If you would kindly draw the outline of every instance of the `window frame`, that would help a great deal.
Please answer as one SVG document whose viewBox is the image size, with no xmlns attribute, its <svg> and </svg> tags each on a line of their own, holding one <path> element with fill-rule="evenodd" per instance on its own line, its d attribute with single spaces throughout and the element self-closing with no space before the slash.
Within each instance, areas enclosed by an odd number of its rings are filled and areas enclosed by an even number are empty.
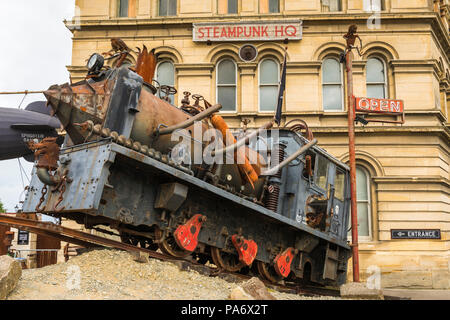
<svg viewBox="0 0 450 320">
<path fill-rule="evenodd" d="M 159 84 L 158 75 L 158 70 L 161 64 L 166 63 L 171 63 L 173 70 L 173 85 L 175 88 L 176 80 L 176 74 L 175 65 L 173 61 L 169 59 L 163 59 L 157 63 L 157 65 L 155 69 L 155 74 L 154 78 Z M 176 94 L 174 94 L 172 103 L 168 103 L 176 106 L 176 98 L 175 100 Z M 158 90 L 155 95 L 157 95 L 158 98 L 160 98 L 160 90 Z"/>
<path fill-rule="evenodd" d="M 388 82 L 387 65 L 384 59 L 380 57 L 377 55 L 372 55 L 367 58 L 366 68 L 365 68 L 366 88 L 366 96 L 368 93 L 368 86 L 371 85 L 383 85 L 384 89 L 384 97 L 382 98 L 377 98 L 380 99 L 389 99 Z M 381 62 L 383 66 L 384 76 L 384 82 L 368 82 L 367 78 L 368 74 L 368 63 L 370 59 L 375 59 Z M 367 97 L 370 98 L 376 98 L 374 97 Z"/>
<path fill-rule="evenodd" d="M 370 172 L 364 167 L 360 165 L 357 165 L 356 168 L 361 170 L 365 174 L 366 178 L 367 200 L 360 200 L 356 199 L 357 205 L 361 203 L 366 203 L 367 207 L 367 212 L 368 226 L 369 236 L 363 236 L 359 234 L 359 225 L 358 227 L 358 240 L 364 242 L 368 242 L 373 241 L 373 234 L 372 227 L 373 229 L 372 214 L 372 195 L 371 193 L 372 189 L 370 176 Z M 352 238 L 351 231 L 350 229 L 347 236 L 349 240 Z M 349 227 L 351 227 L 351 213 L 349 216 Z M 359 218 L 357 223 L 359 224 Z"/>
<path fill-rule="evenodd" d="M 267 57 L 262 59 L 261 59 L 258 64 L 258 112 L 261 113 L 272 113 L 276 111 L 277 105 L 274 106 L 274 110 L 261 110 L 261 87 L 265 87 L 263 86 L 270 87 L 276 85 L 274 84 L 261 84 L 261 66 L 263 62 L 267 60 L 271 60 L 275 62 L 278 66 L 277 71 L 278 69 L 278 77 L 277 84 L 278 90 L 279 92 L 281 77 L 281 65 L 277 58 L 271 57 Z M 283 101 L 285 100 L 284 98 Z"/>
<path fill-rule="evenodd" d="M 273 0 L 268 0 L 268 14 L 279 14 L 281 10 L 281 1 L 279 0 L 275 0 L 278 1 L 278 11 L 274 12 L 271 12 L 270 9 L 270 1 L 271 1 Z"/>
<path fill-rule="evenodd" d="M 363 11 L 366 12 L 381 12 L 386 10 L 386 7 L 385 0 L 379 0 L 380 2 L 380 9 L 379 11 L 375 10 L 373 10 L 373 1 L 376 1 L 374 0 L 363 0 Z M 366 4 L 367 4 L 371 7 L 370 8 L 366 8 Z M 369 9 L 371 10 L 368 10 Z"/>
<path fill-rule="evenodd" d="M 343 1 L 341 0 L 336 0 L 339 1 L 339 9 L 335 11 L 326 11 L 325 12 L 324 7 L 327 7 L 322 4 L 322 0 L 320 2 L 321 9 L 320 7 L 322 13 L 323 12 L 327 13 L 334 12 L 332 13 L 338 12 L 342 12 L 343 10 Z M 330 0 L 328 1 L 332 1 L 334 0 Z"/>
<path fill-rule="evenodd" d="M 230 7 L 229 3 L 230 5 L 230 0 L 226 0 L 227 2 L 227 10 L 225 14 L 230 15 L 235 15 L 239 14 L 239 0 L 233 0 L 236 1 L 236 12 L 230 13 L 229 11 Z"/>
<path fill-rule="evenodd" d="M 121 16 L 121 5 L 123 0 L 117 0 L 117 17 L 120 18 L 128 18 L 129 16 L 129 0 L 125 0 L 127 1 L 127 12 L 126 16 Z"/>
<path fill-rule="evenodd" d="M 322 101 L 322 108 L 323 112 L 344 112 L 345 110 L 345 99 L 344 94 L 345 96 L 344 79 L 344 75 L 342 63 L 340 63 L 339 59 L 334 56 L 327 56 L 323 58 L 321 70 L 321 79 Z M 340 81 L 339 86 L 340 84 L 341 98 L 341 109 L 339 110 L 326 110 L 324 107 L 324 89 L 323 91 L 324 86 L 335 86 L 339 83 L 326 83 L 324 81 L 324 62 L 328 59 L 332 59 L 338 62 L 340 70 Z"/>
<path fill-rule="evenodd" d="M 229 57 L 223 57 L 217 62 L 216 67 L 216 102 L 219 103 L 218 98 L 219 100 L 219 87 L 235 87 L 235 110 L 220 110 L 220 113 L 236 113 L 238 110 L 238 70 L 236 61 L 233 59 Z M 235 84 L 220 84 L 218 83 L 219 77 L 219 67 L 221 63 L 228 60 L 232 62 L 234 64 L 235 68 Z"/>
<path fill-rule="evenodd" d="M 168 14 L 169 10 L 169 5 L 171 0 L 158 0 L 157 3 L 157 9 L 158 17 L 176 17 L 178 14 L 178 9 L 179 5 L 178 0 L 175 0 L 176 5 L 175 6 L 175 13 L 174 15 L 170 15 Z M 161 1 L 167 1 L 167 14 L 165 15 L 161 15 Z"/>
</svg>

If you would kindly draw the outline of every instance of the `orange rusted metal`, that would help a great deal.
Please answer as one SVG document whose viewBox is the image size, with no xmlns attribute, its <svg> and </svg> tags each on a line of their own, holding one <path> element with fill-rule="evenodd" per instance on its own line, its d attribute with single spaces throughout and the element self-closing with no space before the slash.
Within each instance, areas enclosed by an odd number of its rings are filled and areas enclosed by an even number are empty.
<svg viewBox="0 0 450 320">
<path fill-rule="evenodd" d="M 59 145 L 56 143 L 57 138 L 48 137 L 41 140 L 43 141 L 39 143 L 29 142 L 29 148 L 35 152 L 35 159 L 38 161 L 37 166 L 39 168 L 45 168 L 52 171 L 57 169 L 58 167 L 57 163 L 59 159 L 59 155 L 60 149 Z"/>
<path fill-rule="evenodd" d="M 236 162 L 239 169 L 245 180 L 249 182 L 254 189 L 254 183 L 259 179 L 258 175 L 251 164 L 249 160 L 245 154 L 245 148 L 239 148 L 235 153 L 235 160 L 245 159 L 243 164 L 239 164 L 239 161 Z M 237 142 L 230 130 L 228 126 L 222 117 L 218 115 L 213 115 L 211 118 L 211 122 L 215 128 L 221 132 L 225 144 L 230 144 L 228 143 L 234 144 Z"/>
<path fill-rule="evenodd" d="M 142 77 L 145 82 L 150 83 L 151 83 L 155 73 L 157 63 L 157 59 L 155 53 L 155 49 L 152 49 L 149 53 L 148 51 L 145 45 L 144 44 L 143 48 L 138 57 L 136 65 L 136 73 L 137 73 Z"/>
</svg>

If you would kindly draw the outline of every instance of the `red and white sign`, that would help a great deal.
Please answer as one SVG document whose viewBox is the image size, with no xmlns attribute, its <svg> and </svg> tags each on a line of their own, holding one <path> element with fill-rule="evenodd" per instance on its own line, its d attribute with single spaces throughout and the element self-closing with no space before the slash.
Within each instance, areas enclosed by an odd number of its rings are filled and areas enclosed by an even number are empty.
<svg viewBox="0 0 450 320">
<path fill-rule="evenodd" d="M 404 102 L 401 100 L 379 99 L 373 98 L 356 98 L 355 108 L 357 112 L 361 112 L 388 113 L 393 113 L 397 114 L 399 113 L 403 113 L 404 109 Z"/>
<path fill-rule="evenodd" d="M 302 37 L 302 20 L 291 20 L 293 21 L 271 22 L 252 22 L 230 23 L 203 23 L 193 24 L 193 40 L 198 42 L 207 41 L 256 41 L 291 40 L 300 40 Z"/>
</svg>

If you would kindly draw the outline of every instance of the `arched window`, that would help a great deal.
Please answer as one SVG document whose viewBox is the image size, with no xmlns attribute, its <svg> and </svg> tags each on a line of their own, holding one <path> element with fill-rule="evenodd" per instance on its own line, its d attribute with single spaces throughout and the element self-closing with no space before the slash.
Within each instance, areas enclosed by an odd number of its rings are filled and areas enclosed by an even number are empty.
<svg viewBox="0 0 450 320">
<path fill-rule="evenodd" d="M 366 74 L 367 97 L 372 98 L 378 98 L 383 99 L 387 98 L 387 91 L 386 70 L 384 61 L 383 61 L 378 58 L 369 58 L 367 63 Z"/>
<path fill-rule="evenodd" d="M 217 75 L 216 79 L 217 83 L 216 85 L 217 91 L 217 102 L 222 105 L 222 111 L 236 111 L 237 99 L 237 88 L 236 90 L 237 76 L 236 66 L 235 62 L 230 59 L 224 59 L 217 64 Z"/>
<path fill-rule="evenodd" d="M 322 72 L 322 83 L 323 105 L 323 111 L 343 111 L 343 89 L 342 82 L 343 78 L 342 71 L 342 67 L 338 60 L 334 58 L 327 58 L 323 61 Z"/>
<path fill-rule="evenodd" d="M 278 93 L 280 77 L 280 67 L 278 62 L 272 59 L 266 59 L 260 62 L 259 69 L 259 111 L 273 111 L 276 109 L 278 101 Z"/>
<path fill-rule="evenodd" d="M 358 224 L 358 236 L 367 240 L 371 238 L 371 210 L 370 187 L 370 181 L 368 172 L 363 168 L 357 165 L 356 170 L 356 178 L 357 200 Z"/>
<path fill-rule="evenodd" d="M 173 63 L 170 61 L 162 61 L 157 65 L 156 79 L 162 87 L 162 85 L 174 86 L 175 84 L 175 71 Z M 170 101 L 171 104 L 175 104 L 175 102 L 174 95 L 169 95 Z M 163 93 L 159 92 L 158 91 L 158 96 L 163 97 Z"/>
<path fill-rule="evenodd" d="M 356 170 L 356 178 L 357 200 L 358 227 L 358 238 L 363 241 L 367 241 L 372 239 L 372 230 L 371 207 L 370 184 L 370 174 L 363 168 L 357 165 Z M 348 227 L 349 226 L 348 238 L 351 238 L 351 217 L 350 215 Z"/>
</svg>

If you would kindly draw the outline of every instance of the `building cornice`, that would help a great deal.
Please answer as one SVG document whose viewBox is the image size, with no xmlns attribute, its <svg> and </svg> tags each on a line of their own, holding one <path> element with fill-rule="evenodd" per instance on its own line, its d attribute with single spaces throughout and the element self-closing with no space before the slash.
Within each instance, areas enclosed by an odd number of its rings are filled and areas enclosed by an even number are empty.
<svg viewBox="0 0 450 320">
<path fill-rule="evenodd" d="M 299 19 L 303 20 L 304 29 L 302 34 L 307 35 L 324 32 L 320 31 L 314 31 L 308 30 L 308 27 L 314 24 L 333 23 L 344 23 L 348 24 L 352 23 L 363 24 L 373 15 L 369 13 L 359 12 L 361 13 L 341 13 L 287 14 L 221 16 L 209 15 L 181 17 L 168 17 L 136 18 L 130 19 L 105 17 L 95 19 L 82 17 L 76 21 L 65 21 L 66 27 L 70 29 L 74 34 L 74 40 L 79 40 L 84 39 L 89 40 L 99 38 L 79 36 L 79 31 L 88 31 L 102 29 L 120 29 L 165 28 L 174 27 L 191 29 L 194 22 L 198 23 L 215 21 L 220 22 L 272 21 L 276 21 L 290 19 Z M 450 47 L 450 34 L 446 29 L 438 13 L 426 11 L 422 12 L 381 13 L 380 17 L 382 22 L 391 22 L 408 24 L 412 23 L 417 24 L 424 21 L 428 22 L 432 28 L 432 33 L 441 48 L 444 57 L 449 63 Z M 374 32 L 386 32 L 383 30 L 370 30 L 364 27 L 359 30 L 360 35 L 370 34 Z M 173 37 L 186 37 L 190 34 L 178 34 L 169 36 Z M 404 32 L 420 32 L 417 30 L 404 30 Z M 425 32 L 427 30 L 419 30 Z"/>
<path fill-rule="evenodd" d="M 401 176 L 397 176 L 393 177 L 387 176 L 382 177 L 374 177 L 372 178 L 375 183 L 382 184 L 407 184 L 411 183 L 422 184 L 438 184 L 442 185 L 446 187 L 450 187 L 450 180 L 443 177 L 438 176 L 434 177 L 423 177 Z"/>
</svg>

